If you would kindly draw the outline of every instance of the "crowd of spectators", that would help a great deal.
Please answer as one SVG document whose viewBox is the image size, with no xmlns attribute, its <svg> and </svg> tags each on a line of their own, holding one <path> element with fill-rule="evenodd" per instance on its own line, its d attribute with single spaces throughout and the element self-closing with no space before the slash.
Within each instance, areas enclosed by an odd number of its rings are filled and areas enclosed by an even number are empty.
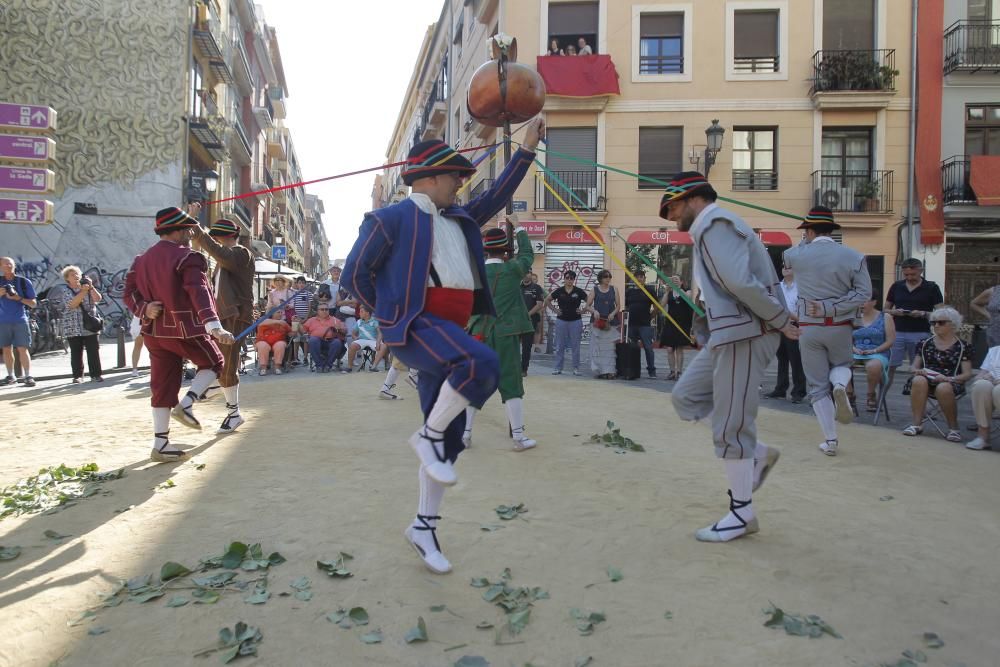
<svg viewBox="0 0 1000 667">
<path fill-rule="evenodd" d="M 593 50 L 584 37 L 579 37 L 575 43 L 570 42 L 563 46 L 560 39 L 553 37 L 550 41 L 548 55 L 553 56 L 578 56 L 593 55 Z"/>
</svg>

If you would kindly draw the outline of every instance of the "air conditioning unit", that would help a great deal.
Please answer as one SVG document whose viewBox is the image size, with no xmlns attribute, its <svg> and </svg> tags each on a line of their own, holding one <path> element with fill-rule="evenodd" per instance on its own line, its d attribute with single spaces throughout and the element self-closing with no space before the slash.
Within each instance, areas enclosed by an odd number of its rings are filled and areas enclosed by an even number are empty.
<svg viewBox="0 0 1000 667">
<path fill-rule="evenodd" d="M 596 209 L 598 197 L 596 187 L 589 188 L 573 188 L 571 189 L 575 196 L 571 197 L 571 201 L 568 202 L 573 209 Z"/>
<path fill-rule="evenodd" d="M 853 210 L 854 204 L 852 199 L 853 195 L 849 188 L 830 188 L 825 190 L 816 190 L 816 204 L 824 206 L 834 211 L 841 210 Z"/>
</svg>

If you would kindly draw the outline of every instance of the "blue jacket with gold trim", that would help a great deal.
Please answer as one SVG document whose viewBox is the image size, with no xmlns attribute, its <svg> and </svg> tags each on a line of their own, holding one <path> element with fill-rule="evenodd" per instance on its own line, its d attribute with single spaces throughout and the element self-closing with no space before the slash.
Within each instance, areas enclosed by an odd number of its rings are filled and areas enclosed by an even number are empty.
<svg viewBox="0 0 1000 667">
<path fill-rule="evenodd" d="M 359 236 L 348 257 L 343 270 L 341 284 L 375 313 L 386 344 L 405 345 L 410 324 L 424 309 L 433 245 L 433 219 L 408 199 L 401 202 L 367 214 L 360 228 Z M 535 156 L 531 151 L 519 148 L 491 188 L 462 207 L 452 205 L 444 211 L 443 215 L 460 223 L 478 276 L 478 285 L 487 286 L 481 232 L 481 226 L 503 209 L 527 172 Z M 473 314 L 495 314 L 495 307 L 488 289 L 476 289 Z"/>
</svg>

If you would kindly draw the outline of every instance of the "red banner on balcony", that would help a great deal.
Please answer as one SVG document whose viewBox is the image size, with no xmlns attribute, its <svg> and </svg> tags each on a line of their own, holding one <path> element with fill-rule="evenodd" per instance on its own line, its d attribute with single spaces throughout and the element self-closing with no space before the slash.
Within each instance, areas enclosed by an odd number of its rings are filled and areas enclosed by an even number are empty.
<svg viewBox="0 0 1000 667">
<path fill-rule="evenodd" d="M 545 82 L 548 95 L 582 98 L 616 94 L 620 94 L 617 71 L 609 55 L 592 55 L 588 56 L 537 56 L 537 70 Z"/>
<path fill-rule="evenodd" d="M 970 185 L 976 196 L 978 204 L 982 206 L 995 206 L 1000 205 L 1000 156 L 971 156 L 970 179 Z"/>
</svg>

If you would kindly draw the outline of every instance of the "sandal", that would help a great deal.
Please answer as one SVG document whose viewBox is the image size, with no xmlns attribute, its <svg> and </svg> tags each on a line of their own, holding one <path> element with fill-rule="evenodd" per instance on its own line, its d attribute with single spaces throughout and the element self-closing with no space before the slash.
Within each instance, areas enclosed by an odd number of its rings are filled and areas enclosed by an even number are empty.
<svg viewBox="0 0 1000 667">
<path fill-rule="evenodd" d="M 923 431 L 922 427 L 911 424 L 902 431 L 902 434 L 906 436 L 911 436 L 911 437 L 920 435 Z"/>
<path fill-rule="evenodd" d="M 946 440 L 950 442 L 961 443 L 963 442 L 961 434 L 958 430 L 952 429 L 948 431 L 946 436 Z"/>
<path fill-rule="evenodd" d="M 866 406 L 867 412 L 875 412 L 878 406 L 876 396 L 873 394 L 869 394 L 867 397 L 867 402 Z"/>
</svg>

